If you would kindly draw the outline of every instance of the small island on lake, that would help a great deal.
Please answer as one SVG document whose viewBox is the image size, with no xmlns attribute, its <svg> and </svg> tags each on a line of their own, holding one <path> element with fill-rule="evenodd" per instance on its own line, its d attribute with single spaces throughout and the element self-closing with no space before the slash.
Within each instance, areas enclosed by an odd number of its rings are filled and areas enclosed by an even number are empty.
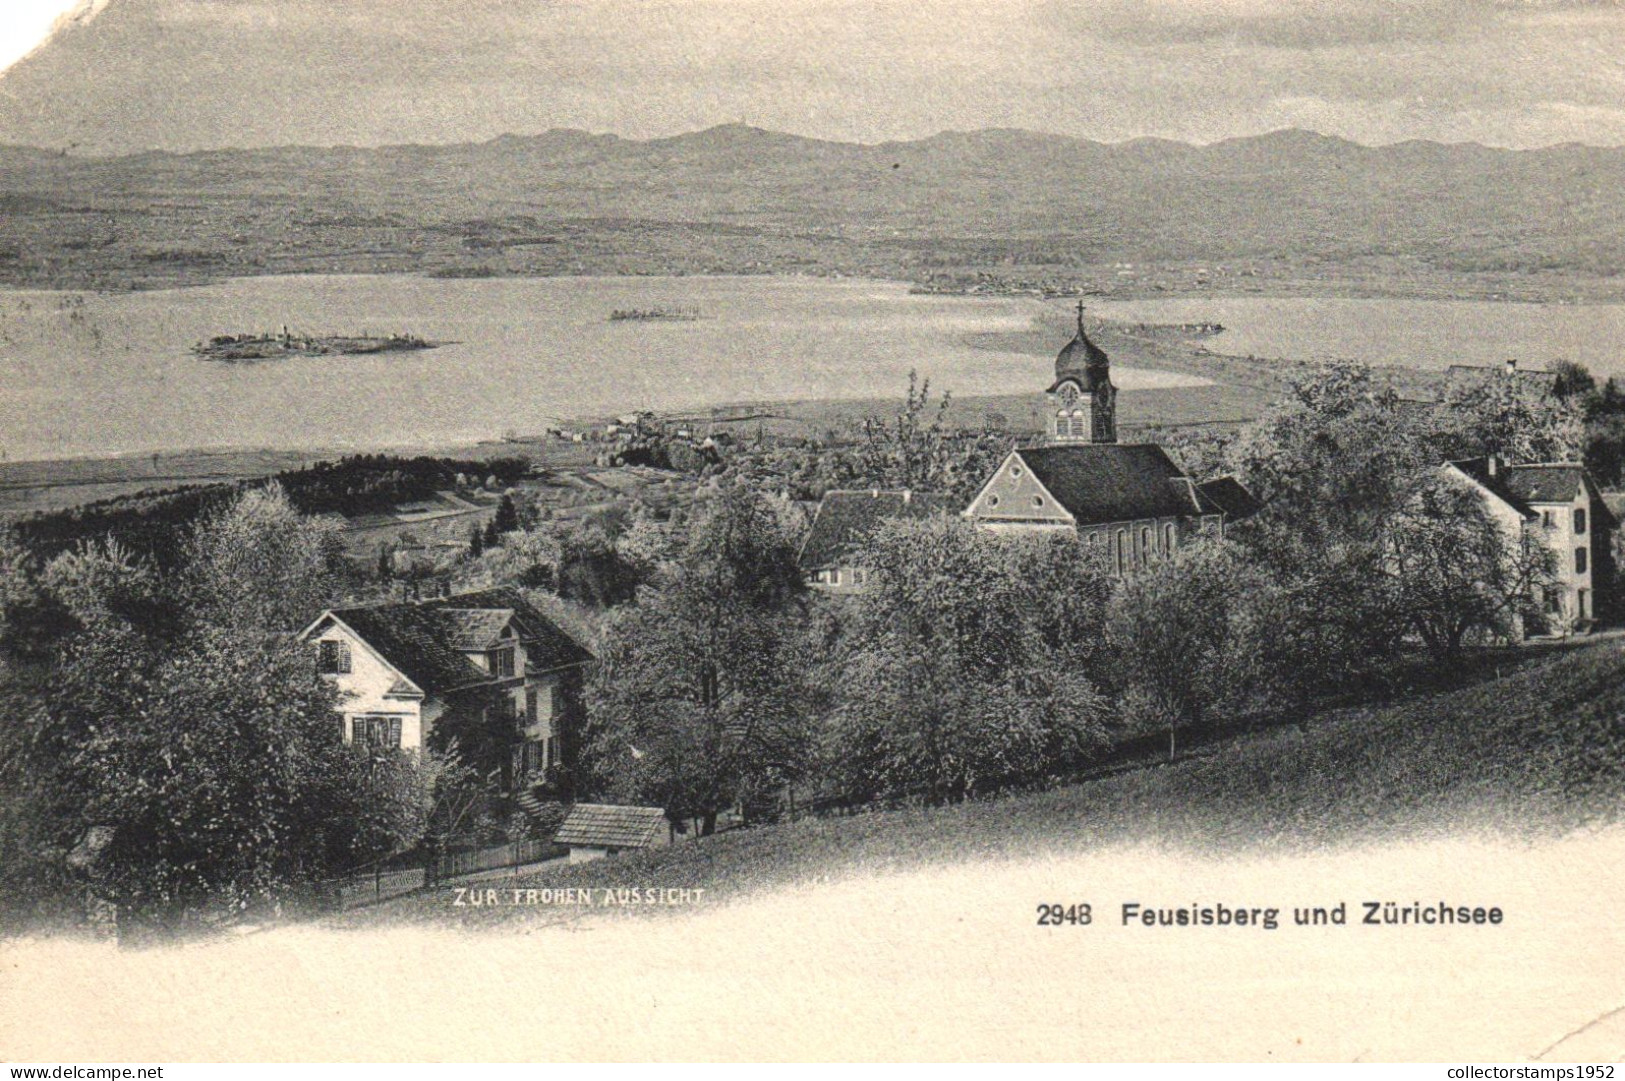
<svg viewBox="0 0 1625 1081">
<path fill-rule="evenodd" d="M 193 352 L 204 360 L 240 363 L 247 363 L 301 356 L 359 355 L 432 349 L 441 344 L 412 335 L 392 335 L 381 337 L 364 334 L 359 336 L 313 336 L 293 334 L 285 326 L 279 334 L 262 334 L 218 335 L 194 345 Z"/>
<path fill-rule="evenodd" d="M 613 322 L 624 321 L 697 321 L 704 317 L 699 309 L 691 307 L 653 307 L 633 309 L 617 309 L 610 312 L 609 320 Z"/>
</svg>

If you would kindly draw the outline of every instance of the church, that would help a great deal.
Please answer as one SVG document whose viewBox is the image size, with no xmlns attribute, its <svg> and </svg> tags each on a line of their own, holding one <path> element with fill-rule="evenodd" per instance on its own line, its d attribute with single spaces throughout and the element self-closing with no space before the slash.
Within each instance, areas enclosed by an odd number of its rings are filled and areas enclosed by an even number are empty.
<svg viewBox="0 0 1625 1081">
<path fill-rule="evenodd" d="M 1117 442 L 1116 389 L 1111 382 L 1109 358 L 1087 335 L 1080 302 L 1076 335 L 1056 357 L 1054 381 L 1047 390 L 1045 443 L 1011 451 L 962 514 L 983 528 L 1003 533 L 1063 529 L 1074 530 L 1101 553 L 1116 574 L 1123 575 L 1169 557 L 1196 535 L 1222 536 L 1225 524 L 1256 512 L 1256 500 L 1231 476 L 1197 484 L 1156 444 L 1124 444 Z"/>
</svg>

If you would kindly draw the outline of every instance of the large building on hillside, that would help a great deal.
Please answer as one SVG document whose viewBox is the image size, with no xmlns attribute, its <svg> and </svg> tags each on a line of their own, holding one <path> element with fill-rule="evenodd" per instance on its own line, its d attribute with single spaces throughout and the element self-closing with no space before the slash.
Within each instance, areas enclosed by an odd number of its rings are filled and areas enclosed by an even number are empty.
<svg viewBox="0 0 1625 1081">
<path fill-rule="evenodd" d="M 1535 599 L 1546 619 L 1546 631 L 1558 633 L 1589 630 L 1596 618 L 1596 587 L 1602 577 L 1598 565 L 1611 557 L 1607 542 L 1615 521 L 1596 483 L 1580 463 L 1544 463 L 1508 465 L 1491 456 L 1447 463 L 1446 472 L 1475 487 L 1484 497 L 1491 516 L 1514 541 L 1531 531 L 1553 551 L 1555 565 L 1554 582 Z"/>
<path fill-rule="evenodd" d="M 510 782 L 570 763 L 579 729 L 583 672 L 592 655 L 512 588 L 497 588 L 411 603 L 376 604 L 325 611 L 300 634 L 317 652 L 318 670 L 336 685 L 341 697 L 342 735 L 345 741 L 412 750 L 425 747 L 437 727 L 452 725 L 486 733 L 497 719 L 512 723 L 511 738 L 493 744 L 511 744 L 511 755 L 486 763 Z"/>
<path fill-rule="evenodd" d="M 1072 529 L 1100 551 L 1114 572 L 1122 575 L 1172 555 L 1196 534 L 1222 535 L 1226 521 L 1247 517 L 1258 509 L 1256 501 L 1234 477 L 1224 477 L 1198 485 L 1158 445 L 1117 443 L 1116 389 L 1111 382 L 1108 356 L 1087 335 L 1080 303 L 1076 336 L 1057 356 L 1054 381 L 1047 390 L 1046 445 L 1012 450 L 962 514 L 973 522 L 997 532 Z"/>
</svg>

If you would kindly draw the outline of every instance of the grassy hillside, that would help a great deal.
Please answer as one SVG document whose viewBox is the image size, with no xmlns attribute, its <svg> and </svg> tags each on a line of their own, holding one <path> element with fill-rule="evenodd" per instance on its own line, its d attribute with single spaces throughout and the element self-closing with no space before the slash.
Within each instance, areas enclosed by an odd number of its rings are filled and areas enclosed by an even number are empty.
<svg viewBox="0 0 1625 1081">
<path fill-rule="evenodd" d="M 1527 649 L 1486 656 L 1452 688 L 1420 691 L 1394 703 L 1341 709 L 1311 719 L 1305 728 L 1287 727 L 1212 743 L 1173 765 L 1147 763 L 1104 777 L 1048 791 L 943 808 L 873 813 L 744 830 L 649 853 L 482 883 L 506 888 L 633 886 L 700 887 L 719 901 L 798 883 L 937 863 L 1079 852 L 1115 842 L 1149 842 L 1177 849 L 1290 850 L 1419 836 L 1440 831 L 1528 836 L 1560 833 L 1593 822 L 1617 820 L 1625 809 L 1625 639 L 1609 638 L 1570 646 Z M 364 927 L 397 920 L 443 922 L 451 918 L 443 891 L 408 897 L 337 918 L 342 925 Z M 459 925 L 567 920 L 571 910 L 505 906 L 456 912 Z"/>
<path fill-rule="evenodd" d="M 568 130 L 461 145 L 155 153 L 95 159 L 0 148 L 0 282 L 127 288 L 281 272 L 423 272 L 462 276 L 525 274 L 838 272 L 914 279 L 946 286 L 1026 282 L 1112 293 L 1304 286 L 1354 280 L 1375 291 L 1432 294 L 1448 278 L 1479 295 L 1538 293 L 1564 275 L 1611 280 L 1625 259 L 1625 212 L 1612 194 L 1625 185 L 1625 150 L 1572 145 L 1525 151 L 1419 142 L 1372 148 L 1299 130 L 1196 146 L 1148 139 L 1113 145 L 1007 129 L 943 134 L 916 141 L 863 145 L 805 139 L 736 124 L 675 137 L 640 141 Z"/>
</svg>

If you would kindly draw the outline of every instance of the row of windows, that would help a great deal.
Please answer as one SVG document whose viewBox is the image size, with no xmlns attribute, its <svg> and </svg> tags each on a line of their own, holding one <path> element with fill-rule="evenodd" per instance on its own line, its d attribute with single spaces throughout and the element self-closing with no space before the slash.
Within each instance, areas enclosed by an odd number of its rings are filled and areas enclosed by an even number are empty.
<svg viewBox="0 0 1625 1081">
<path fill-rule="evenodd" d="M 1536 599 L 1543 602 L 1541 606 L 1548 615 L 1562 615 L 1565 591 L 1558 586 L 1544 591 L 1544 595 Z M 1591 595 L 1589 590 L 1582 588 L 1575 591 L 1575 617 L 1582 619 L 1592 619 L 1591 602 Z"/>
<path fill-rule="evenodd" d="M 318 671 L 323 674 L 348 674 L 352 672 L 352 654 L 349 642 L 336 639 L 325 639 L 318 642 Z M 516 673 L 515 650 L 511 646 L 488 652 L 487 658 L 491 673 L 500 678 L 512 678 Z"/>
<path fill-rule="evenodd" d="M 367 746 L 397 749 L 401 747 L 402 733 L 401 718 L 397 716 L 358 716 L 352 719 L 352 742 Z"/>
<path fill-rule="evenodd" d="M 867 583 L 868 575 L 867 569 L 859 567 L 849 568 L 831 568 L 814 572 L 812 580 L 816 583 L 837 586 L 841 585 L 856 586 L 861 586 Z"/>
<path fill-rule="evenodd" d="M 1574 508 L 1572 512 L 1572 531 L 1577 535 L 1584 535 L 1587 531 L 1587 511 L 1583 508 Z M 1548 530 L 1554 529 L 1556 525 L 1556 512 L 1549 510 L 1541 511 L 1542 526 Z"/>
<path fill-rule="evenodd" d="M 1091 435 L 1090 426 L 1091 422 L 1088 414 L 1061 414 L 1057 416 L 1055 424 L 1055 434 L 1060 437 L 1069 437 L 1074 436 L 1087 437 Z"/>
<path fill-rule="evenodd" d="M 1035 508 L 1041 508 L 1045 506 L 1046 502 L 1043 496 L 1034 494 L 1031 498 L 1031 505 Z M 994 493 L 988 496 L 988 503 L 989 507 L 996 507 L 1000 505 L 1001 499 L 998 494 Z"/>
<path fill-rule="evenodd" d="M 1130 530 L 1126 528 L 1117 529 L 1114 536 L 1106 536 L 1104 531 L 1096 530 L 1088 533 L 1086 540 L 1091 549 L 1099 550 L 1104 539 L 1107 555 L 1113 555 L 1118 575 L 1126 574 L 1131 565 L 1147 566 L 1155 556 L 1172 554 L 1177 548 L 1177 530 L 1174 523 L 1163 523 L 1161 537 L 1161 546 L 1157 544 L 1158 534 L 1153 526 L 1139 526 L 1136 545 L 1130 538 Z"/>
</svg>

